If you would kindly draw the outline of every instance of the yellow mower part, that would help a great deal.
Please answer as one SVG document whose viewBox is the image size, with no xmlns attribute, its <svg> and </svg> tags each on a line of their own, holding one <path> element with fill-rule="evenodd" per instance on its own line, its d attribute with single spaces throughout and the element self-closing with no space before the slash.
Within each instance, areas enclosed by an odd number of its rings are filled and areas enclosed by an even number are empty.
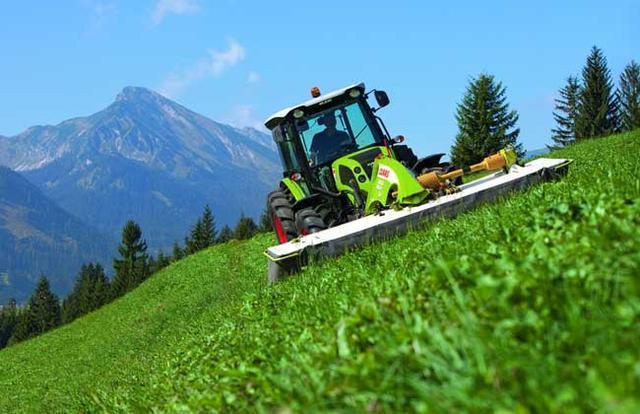
<svg viewBox="0 0 640 414">
<path fill-rule="evenodd" d="M 481 171 L 491 171 L 503 169 L 507 170 L 515 163 L 517 158 L 515 150 L 510 146 L 501 150 L 497 153 L 489 156 L 479 163 L 472 165 L 467 168 L 458 169 L 445 174 L 434 172 L 423 174 L 416 178 L 422 187 L 434 190 L 438 190 L 447 186 L 449 181 L 466 174 Z"/>
</svg>

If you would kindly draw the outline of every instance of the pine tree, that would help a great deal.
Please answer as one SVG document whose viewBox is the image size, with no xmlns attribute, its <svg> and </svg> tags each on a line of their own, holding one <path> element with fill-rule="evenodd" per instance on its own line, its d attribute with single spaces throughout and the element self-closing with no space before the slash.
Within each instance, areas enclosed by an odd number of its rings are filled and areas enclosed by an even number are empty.
<svg viewBox="0 0 640 414">
<path fill-rule="evenodd" d="M 560 98 L 555 99 L 556 105 L 553 114 L 557 127 L 552 130 L 552 139 L 555 143 L 557 147 L 563 147 L 575 141 L 576 135 L 576 124 L 578 116 L 578 102 L 581 89 L 577 77 L 571 76 L 567 78 L 567 84 L 559 90 Z"/>
<path fill-rule="evenodd" d="M 257 233 L 258 228 L 253 219 L 244 215 L 243 212 L 234 230 L 234 238 L 238 240 L 244 240 L 250 238 Z"/>
<path fill-rule="evenodd" d="M 599 48 L 594 45 L 582 71 L 582 88 L 579 101 L 579 114 L 576 124 L 576 139 L 578 140 L 606 135 L 618 131 L 618 102 L 615 96 L 612 82 L 606 59 Z"/>
<path fill-rule="evenodd" d="M 16 324 L 11 336 L 8 341 L 7 346 L 9 346 L 27 339 L 36 335 L 34 322 L 32 320 L 30 313 L 28 309 L 25 309 L 17 314 L 17 319 Z"/>
<path fill-rule="evenodd" d="M 83 265 L 75 282 L 72 292 L 63 300 L 62 309 L 62 323 L 65 324 L 71 322 L 82 314 L 81 308 L 85 305 L 82 302 L 83 297 L 89 289 L 89 278 L 87 269 L 87 265 Z"/>
<path fill-rule="evenodd" d="M 203 249 L 215 244 L 216 237 L 217 233 L 215 225 L 215 221 L 210 207 L 206 205 L 203 212 L 202 219 L 202 233 L 200 239 L 200 248 Z"/>
<path fill-rule="evenodd" d="M 153 274 L 161 270 L 170 264 L 171 258 L 167 256 L 160 250 L 157 256 L 152 262 L 153 257 L 150 257 L 149 264 L 150 274 Z"/>
<path fill-rule="evenodd" d="M 160 251 L 157 258 L 157 262 L 158 270 L 160 270 L 164 268 L 169 265 L 171 261 L 170 257 L 164 254 L 164 252 Z"/>
<path fill-rule="evenodd" d="M 172 252 L 172 256 L 171 260 L 175 262 L 184 258 L 184 252 L 177 241 L 175 241 L 173 245 Z"/>
<path fill-rule="evenodd" d="M 102 266 L 98 263 L 90 263 L 82 266 L 72 292 L 67 296 L 63 302 L 62 309 L 62 323 L 68 323 L 79 317 L 99 308 L 108 302 L 109 298 L 109 282 Z"/>
<path fill-rule="evenodd" d="M 193 243 L 189 237 L 185 237 L 184 242 L 184 250 L 183 248 L 184 257 L 188 256 L 192 253 L 190 251 L 193 247 Z"/>
<path fill-rule="evenodd" d="M 525 154 L 522 145 L 516 142 L 520 132 L 516 125 L 519 117 L 515 110 L 510 110 L 506 98 L 506 90 L 501 82 L 496 82 L 492 75 L 482 74 L 480 76 L 471 80 L 462 101 L 458 106 L 456 116 L 458 131 L 455 142 L 451 149 L 451 157 L 454 163 L 460 166 L 466 166 L 480 161 L 485 157 L 498 151 L 508 145 L 514 146 L 520 158 Z"/>
<path fill-rule="evenodd" d="M 192 228 L 189 237 L 185 239 L 185 253 L 189 255 L 206 248 L 216 243 L 216 234 L 215 221 L 210 207 L 207 204 L 204 209 L 203 214 L 196 222 Z"/>
<path fill-rule="evenodd" d="M 234 238 L 234 233 L 232 229 L 227 225 L 224 225 L 219 234 L 218 238 L 217 243 L 224 243 Z"/>
<path fill-rule="evenodd" d="M 154 256 L 153 255 L 149 255 L 147 260 L 147 264 L 149 271 L 149 275 L 151 275 L 155 273 L 158 269 L 158 265 Z"/>
<path fill-rule="evenodd" d="M 49 282 L 45 276 L 41 276 L 35 290 L 28 303 L 26 311 L 19 318 L 12 336 L 8 343 L 11 344 L 27 339 L 45 332 L 56 327 L 60 324 L 60 304 L 57 296 L 51 292 Z"/>
<path fill-rule="evenodd" d="M 621 129 L 625 131 L 629 131 L 640 127 L 640 65 L 632 60 L 625 68 L 620 77 L 620 83 L 619 96 L 621 116 Z"/>
<path fill-rule="evenodd" d="M 110 283 L 102 265 L 100 263 L 96 263 L 93 268 L 92 279 L 92 291 L 93 299 L 92 301 L 94 305 L 93 310 L 97 309 L 104 305 L 108 303 L 110 299 Z"/>
<path fill-rule="evenodd" d="M 203 226 L 202 220 L 203 219 L 199 218 L 191 229 L 190 236 L 185 239 L 185 254 L 190 255 L 195 253 L 200 250 L 200 247 L 202 242 Z"/>
<path fill-rule="evenodd" d="M 122 233 L 122 242 L 118 249 L 121 259 L 114 259 L 115 275 L 112 284 L 112 294 L 114 298 L 120 296 L 134 288 L 144 280 L 148 274 L 148 257 L 146 252 L 147 248 L 146 242 L 142 237 L 142 232 L 138 224 L 131 220 L 125 224 Z"/>
<path fill-rule="evenodd" d="M 262 213 L 260 218 L 259 231 L 262 232 L 271 232 L 272 230 L 272 221 L 270 213 L 269 215 L 269 210 L 266 206 Z"/>
<path fill-rule="evenodd" d="M 10 299 L 2 308 L 0 312 L 0 349 L 6 347 L 12 335 L 16 325 L 18 317 L 17 314 L 17 304 L 15 299 Z"/>
</svg>

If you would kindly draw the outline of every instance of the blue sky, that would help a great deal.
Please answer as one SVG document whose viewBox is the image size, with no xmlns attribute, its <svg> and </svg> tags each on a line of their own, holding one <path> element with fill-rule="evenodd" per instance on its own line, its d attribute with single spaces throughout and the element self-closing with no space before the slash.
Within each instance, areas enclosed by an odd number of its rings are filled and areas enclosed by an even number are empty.
<svg viewBox="0 0 640 414">
<path fill-rule="evenodd" d="M 621 69 L 632 59 L 640 61 L 640 5 L 638 1 L 593 2 L 589 1 L 458 1 L 438 2 L 416 1 L 312 1 L 174 0 L 71 0 L 60 2 L 23 0 L 3 2 L 0 22 L 0 135 L 13 135 L 35 124 L 54 124 L 72 117 L 91 114 L 107 106 L 124 86 L 135 85 L 159 90 L 182 104 L 216 120 L 241 126 L 260 124 L 271 112 L 309 98 L 309 88 L 317 84 L 324 92 L 359 81 L 388 92 L 393 103 L 381 113 L 392 134 L 403 134 L 419 153 L 448 151 L 456 132 L 455 111 L 470 78 L 486 71 L 504 83 L 511 106 L 520 113 L 521 140 L 528 149 L 540 148 L 549 142 L 554 97 L 568 75 L 578 74 L 592 45 L 603 48 L 616 83 Z"/>
</svg>

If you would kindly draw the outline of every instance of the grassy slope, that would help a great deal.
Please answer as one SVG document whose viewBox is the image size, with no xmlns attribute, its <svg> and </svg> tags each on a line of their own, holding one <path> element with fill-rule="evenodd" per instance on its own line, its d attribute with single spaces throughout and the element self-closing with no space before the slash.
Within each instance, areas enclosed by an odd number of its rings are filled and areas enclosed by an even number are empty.
<svg viewBox="0 0 640 414">
<path fill-rule="evenodd" d="M 0 352 L 0 412 L 72 409 L 119 411 L 255 410 L 289 407 L 297 411 L 423 411 L 428 407 L 437 411 L 530 410 L 564 412 L 572 409 L 638 412 L 640 406 L 640 283 L 638 279 L 640 254 L 640 131 L 592 141 L 552 154 L 577 159 L 566 179 L 546 184 L 453 219 L 440 221 L 423 230 L 313 266 L 286 282 L 270 287 L 265 285 L 265 262 L 260 252 L 272 241 L 264 235 L 247 242 L 219 246 L 170 266 L 129 295 L 99 311 L 51 333 Z"/>
</svg>

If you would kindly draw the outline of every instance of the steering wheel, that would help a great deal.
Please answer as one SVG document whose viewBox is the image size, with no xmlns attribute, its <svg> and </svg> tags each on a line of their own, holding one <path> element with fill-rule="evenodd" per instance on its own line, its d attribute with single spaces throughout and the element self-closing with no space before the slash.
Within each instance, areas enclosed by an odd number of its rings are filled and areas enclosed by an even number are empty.
<svg viewBox="0 0 640 414">
<path fill-rule="evenodd" d="M 352 142 L 347 142 L 342 144 L 341 144 L 339 149 L 338 152 L 348 151 L 350 150 L 354 150 L 358 149 L 358 145 L 356 143 Z"/>
<path fill-rule="evenodd" d="M 348 151 L 357 149 L 358 148 L 357 144 L 356 144 L 352 142 L 347 142 L 342 144 L 337 148 L 337 149 L 333 151 L 325 157 L 325 160 L 334 159 L 335 159 L 342 154 Z"/>
</svg>

